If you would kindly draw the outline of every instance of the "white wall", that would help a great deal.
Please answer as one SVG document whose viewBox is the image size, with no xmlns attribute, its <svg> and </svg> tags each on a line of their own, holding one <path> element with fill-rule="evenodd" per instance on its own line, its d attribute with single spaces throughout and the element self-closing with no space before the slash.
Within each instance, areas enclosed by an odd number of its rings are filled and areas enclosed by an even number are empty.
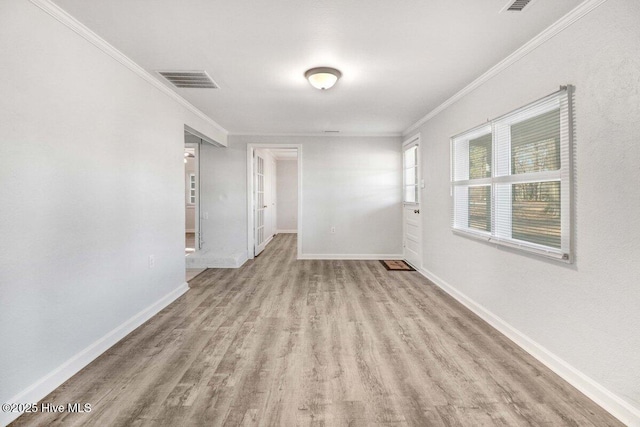
<svg viewBox="0 0 640 427">
<path fill-rule="evenodd" d="M 82 357 L 55 374 L 54 370 L 106 335 L 143 310 L 183 287 L 184 279 L 184 124 L 213 137 L 220 131 L 27 0 L 0 2 L 0 118 L 0 291 L 0 402 L 6 402 L 53 372 L 52 382 L 74 371 Z M 155 268 L 149 269 L 147 257 L 155 255 Z M 12 415 L 2 414 L 1 425 Z M 39 391 L 56 384 L 46 382 Z M 24 403 L 38 396 L 30 393 Z"/>
<path fill-rule="evenodd" d="M 203 241 L 201 251 L 204 257 L 208 257 L 213 261 L 219 258 L 232 257 L 242 263 L 247 260 L 246 209 L 246 149 L 229 144 L 229 147 L 218 147 L 208 144 L 202 144 L 200 150 L 201 219 L 200 225 Z M 201 265 L 216 265 L 212 262 L 205 262 Z"/>
<path fill-rule="evenodd" d="M 210 219 L 203 230 L 205 241 L 219 253 L 247 252 L 247 225 L 246 164 L 248 143 L 285 144 L 302 144 L 303 185 L 303 255 L 340 256 L 402 254 L 402 242 L 401 173 L 400 169 L 401 141 L 400 137 L 314 137 L 230 136 L 228 148 L 222 149 L 211 148 L 202 152 L 202 179 L 203 201 L 210 213 Z M 336 234 L 330 234 L 331 226 L 336 226 Z"/>
<path fill-rule="evenodd" d="M 423 264 L 425 269 L 545 348 L 635 407 L 640 409 L 640 238 L 640 195 L 638 185 L 640 158 L 640 3 L 635 0 L 610 0 L 426 123 L 421 129 L 425 178 L 423 228 Z M 453 234 L 450 229 L 449 140 L 451 136 L 557 90 L 563 84 L 575 84 L 577 169 L 576 262 L 568 265 L 505 249 Z"/>
<path fill-rule="evenodd" d="M 292 231 L 297 230 L 298 202 L 297 170 L 298 166 L 296 158 L 291 160 L 278 160 L 276 168 L 277 184 L 277 229 L 280 231 Z"/>
</svg>

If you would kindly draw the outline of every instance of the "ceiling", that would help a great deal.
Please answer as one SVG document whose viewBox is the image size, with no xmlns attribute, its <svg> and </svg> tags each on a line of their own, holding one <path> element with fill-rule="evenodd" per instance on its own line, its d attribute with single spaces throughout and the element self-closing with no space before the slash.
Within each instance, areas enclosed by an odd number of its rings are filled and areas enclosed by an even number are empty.
<svg viewBox="0 0 640 427">
<path fill-rule="evenodd" d="M 398 134 L 578 5 L 583 0 L 535 0 L 520 13 L 500 13 L 506 4 L 505 0 L 319 0 L 53 0 L 58 5 L 152 74 L 159 70 L 206 70 L 220 89 L 179 89 L 160 79 L 231 133 L 282 134 L 303 134 L 338 130 L 342 134 Z M 340 69 L 344 76 L 332 89 L 322 92 L 311 87 L 304 77 L 305 70 L 319 66 L 331 66 Z"/>
<path fill-rule="evenodd" d="M 269 152 L 273 155 L 276 160 L 293 160 L 297 159 L 297 149 L 268 149 Z"/>
</svg>

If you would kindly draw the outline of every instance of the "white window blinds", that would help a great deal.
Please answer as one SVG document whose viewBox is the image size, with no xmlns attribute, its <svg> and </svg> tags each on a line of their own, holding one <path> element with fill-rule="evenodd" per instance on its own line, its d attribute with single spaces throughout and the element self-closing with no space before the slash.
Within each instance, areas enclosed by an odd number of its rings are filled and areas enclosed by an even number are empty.
<svg viewBox="0 0 640 427">
<path fill-rule="evenodd" d="M 571 261 L 571 215 L 572 123 L 571 86 L 492 121 L 488 124 L 451 138 L 453 211 L 452 226 L 454 231 L 468 234 L 506 245 L 520 248 L 567 261 Z"/>
</svg>

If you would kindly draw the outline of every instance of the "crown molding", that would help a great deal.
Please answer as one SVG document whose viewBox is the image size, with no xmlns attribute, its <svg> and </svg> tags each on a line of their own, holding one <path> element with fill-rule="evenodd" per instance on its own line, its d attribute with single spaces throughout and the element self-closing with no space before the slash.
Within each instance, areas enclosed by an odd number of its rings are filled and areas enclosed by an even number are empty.
<svg viewBox="0 0 640 427">
<path fill-rule="evenodd" d="M 239 136 L 262 137 L 328 137 L 332 138 L 341 137 L 396 137 L 398 138 L 402 136 L 402 132 L 381 132 L 377 133 L 357 132 L 333 133 L 316 132 L 300 133 L 274 133 L 252 132 L 229 132 L 229 136 Z"/>
<path fill-rule="evenodd" d="M 155 78 L 152 74 L 147 71 L 76 19 L 50 0 L 29 0 L 35 5 L 85 39 L 111 57 L 132 71 L 144 80 L 171 98 L 203 120 L 217 129 L 224 134 L 228 136 L 228 131 L 188 101 Z"/>
<path fill-rule="evenodd" d="M 576 22 L 608 0 L 586 0 L 578 6 L 533 38 L 458 92 L 402 132 L 403 136 L 407 136 L 431 119 L 474 90 L 527 55 L 546 42 Z"/>
</svg>

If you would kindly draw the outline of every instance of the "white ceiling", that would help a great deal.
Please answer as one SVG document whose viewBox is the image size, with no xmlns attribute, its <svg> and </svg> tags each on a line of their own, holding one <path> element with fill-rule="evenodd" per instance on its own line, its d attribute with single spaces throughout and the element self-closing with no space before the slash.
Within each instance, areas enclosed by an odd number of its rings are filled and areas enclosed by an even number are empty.
<svg viewBox="0 0 640 427">
<path fill-rule="evenodd" d="M 507 0 L 269 0 L 54 0 L 58 5 L 147 70 L 207 70 L 220 89 L 174 89 L 231 133 L 313 133 L 335 130 L 345 133 L 385 134 L 401 132 L 579 4 L 583 0 L 535 0 L 522 13 L 500 13 Z M 317 91 L 302 76 L 306 70 L 318 66 L 331 66 L 341 70 L 344 76 L 331 91 Z"/>
</svg>

